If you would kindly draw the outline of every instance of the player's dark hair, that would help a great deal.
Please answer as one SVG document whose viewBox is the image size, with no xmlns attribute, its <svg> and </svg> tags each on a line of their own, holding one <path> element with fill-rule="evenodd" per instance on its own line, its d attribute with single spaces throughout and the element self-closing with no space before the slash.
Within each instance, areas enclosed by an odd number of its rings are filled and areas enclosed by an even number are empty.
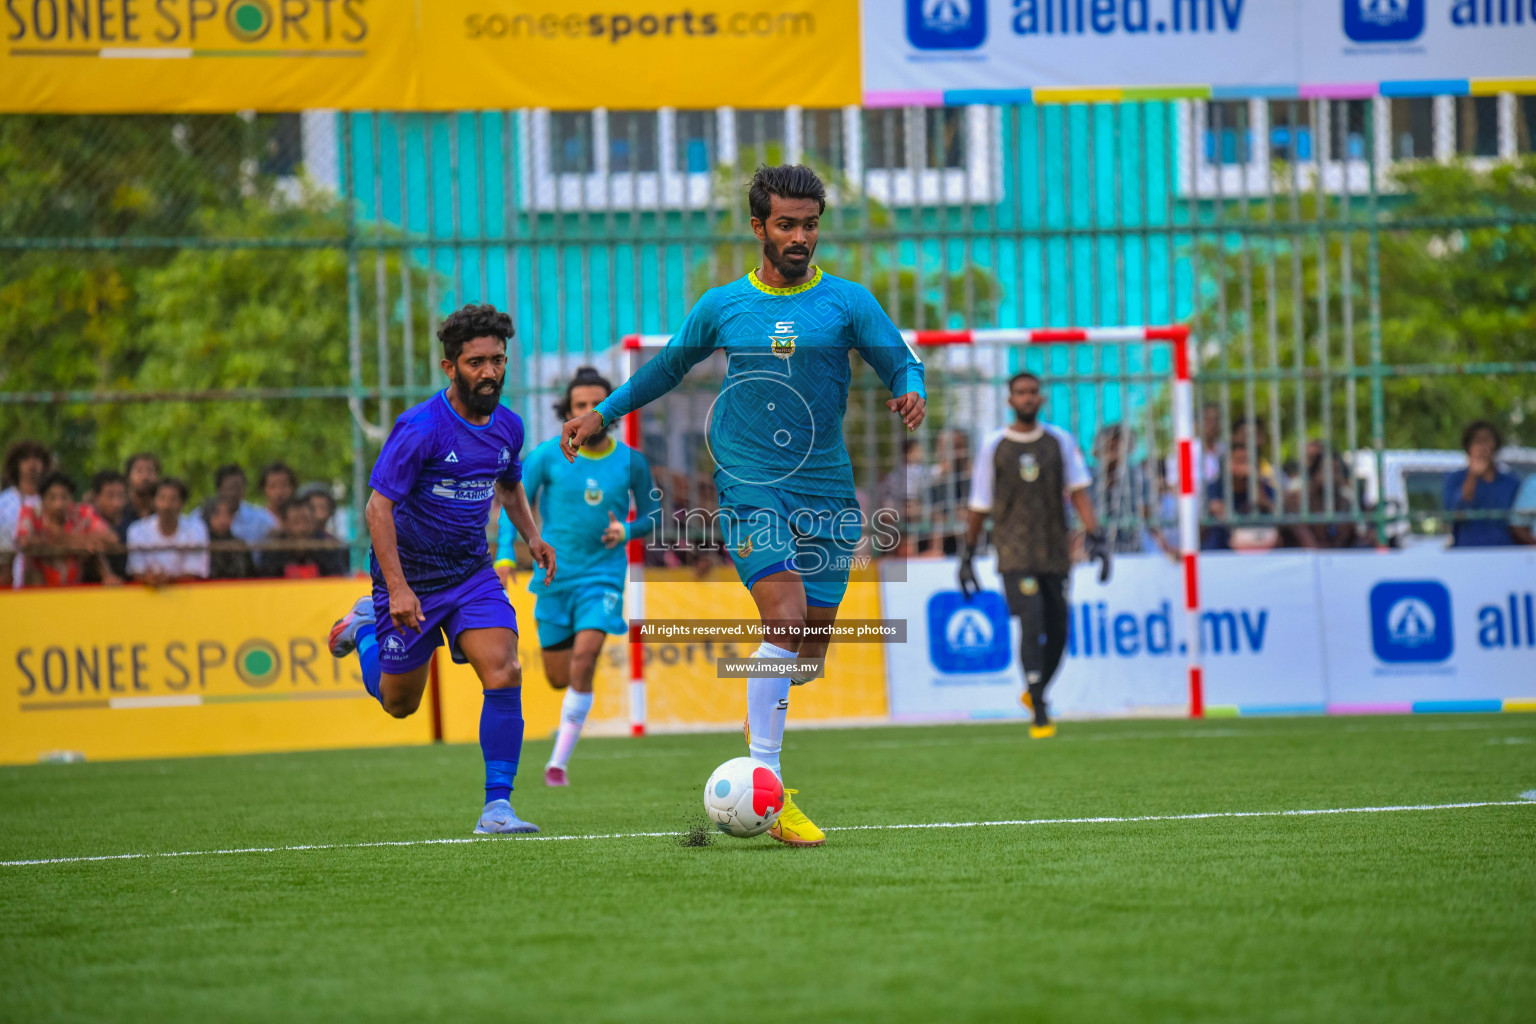
<svg viewBox="0 0 1536 1024">
<path fill-rule="evenodd" d="M 1033 380 L 1038 385 L 1042 384 L 1041 378 L 1033 372 L 1027 371 L 1019 371 L 1009 378 L 1008 385 L 1008 389 L 1010 392 L 1015 384 L 1022 380 Z"/>
<path fill-rule="evenodd" d="M 282 460 L 276 460 L 265 466 L 261 471 L 258 482 L 258 487 L 264 491 L 267 481 L 271 476 L 280 474 L 288 477 L 291 487 L 298 489 L 298 478 L 296 472 Z"/>
<path fill-rule="evenodd" d="M 610 396 L 614 387 L 595 367 L 583 366 L 578 368 L 573 378 L 568 384 L 562 399 L 554 404 L 553 408 L 558 418 L 563 422 L 571 417 L 571 394 L 575 388 L 587 386 L 602 386 Z"/>
<path fill-rule="evenodd" d="M 0 472 L 0 487 L 10 487 L 17 483 L 20 463 L 32 458 L 41 459 L 44 463 L 44 474 L 53 468 L 53 457 L 48 448 L 39 441 L 22 439 L 14 442 L 7 447 L 4 457 L 3 468 Z"/>
<path fill-rule="evenodd" d="M 127 484 L 124 475 L 114 469 L 103 469 L 94 474 L 91 479 L 91 491 L 98 493 L 105 487 L 115 483 Z"/>
<path fill-rule="evenodd" d="M 1485 431 L 1492 435 L 1495 450 L 1502 448 L 1504 444 L 1504 439 L 1502 434 L 1492 422 L 1485 420 L 1476 420 L 1469 424 L 1464 430 L 1461 437 L 1461 446 L 1463 451 L 1470 451 L 1470 447 L 1478 433 Z"/>
<path fill-rule="evenodd" d="M 141 461 L 148 461 L 153 463 L 157 476 L 162 470 L 162 465 L 158 456 L 150 452 L 139 452 L 129 456 L 124 462 L 124 475 L 131 474 L 134 465 Z"/>
<path fill-rule="evenodd" d="M 300 509 L 306 512 L 310 512 L 310 507 L 307 497 L 294 497 L 284 504 L 282 510 L 285 516 L 288 512 Z"/>
<path fill-rule="evenodd" d="M 214 478 L 215 488 L 221 487 L 224 480 L 232 476 L 238 476 L 244 479 L 246 475 L 242 467 L 236 464 L 226 464 L 219 466 L 215 471 Z"/>
<path fill-rule="evenodd" d="M 78 497 L 78 489 L 75 481 L 70 475 L 62 471 L 55 470 L 45 475 L 39 483 L 38 495 L 46 495 L 49 490 L 56 486 L 62 486 L 66 488 L 72 497 Z"/>
<path fill-rule="evenodd" d="M 759 165 L 750 183 L 748 191 L 750 211 L 754 218 L 766 222 L 771 214 L 771 196 L 777 196 L 783 199 L 810 199 L 817 201 L 820 212 L 824 212 L 826 204 L 826 189 L 819 177 L 809 168 L 803 165 L 779 165 L 775 166 Z"/>
<path fill-rule="evenodd" d="M 438 329 L 437 336 L 442 345 L 443 356 L 451 362 L 456 362 L 465 344 L 473 339 L 483 337 L 496 337 L 504 343 L 515 334 L 511 317 L 489 304 L 477 305 L 467 304 L 443 320 Z"/>
<path fill-rule="evenodd" d="M 182 503 L 185 504 L 189 495 L 188 485 L 182 479 L 172 476 L 160 478 L 156 485 L 156 493 L 165 488 L 173 488 L 179 493 Z"/>
</svg>

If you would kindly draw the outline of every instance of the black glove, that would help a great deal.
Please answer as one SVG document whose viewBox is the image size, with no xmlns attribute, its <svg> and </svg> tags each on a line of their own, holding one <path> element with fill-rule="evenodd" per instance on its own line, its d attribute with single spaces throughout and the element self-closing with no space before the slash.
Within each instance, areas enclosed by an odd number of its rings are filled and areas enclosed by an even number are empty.
<svg viewBox="0 0 1536 1024">
<path fill-rule="evenodd" d="M 1112 554 L 1111 547 L 1105 533 L 1101 528 L 1087 532 L 1085 539 L 1085 549 L 1089 561 L 1098 560 L 1101 564 L 1098 580 L 1101 584 L 1106 582 L 1110 579 L 1112 568 Z"/>
<path fill-rule="evenodd" d="M 960 552 L 958 579 L 959 588 L 967 601 L 971 600 L 980 589 L 973 565 L 971 552 L 963 547 Z"/>
</svg>

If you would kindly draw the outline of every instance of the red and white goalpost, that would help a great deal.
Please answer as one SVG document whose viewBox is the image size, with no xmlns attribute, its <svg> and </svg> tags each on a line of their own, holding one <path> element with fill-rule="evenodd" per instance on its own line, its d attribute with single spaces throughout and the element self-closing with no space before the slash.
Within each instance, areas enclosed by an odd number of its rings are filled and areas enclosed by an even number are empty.
<svg viewBox="0 0 1536 1024">
<path fill-rule="evenodd" d="M 1172 409 L 1178 480 L 1178 518 L 1187 636 L 1186 647 L 1189 716 L 1204 717 L 1199 588 L 1199 509 L 1194 459 L 1194 422 L 1189 327 L 1182 325 L 1078 328 L 1009 328 L 962 330 L 902 331 L 902 336 L 909 346 L 926 347 L 961 345 L 1000 348 L 1047 344 L 1168 343 L 1172 350 Z M 642 646 L 631 629 L 629 704 L 632 735 L 645 734 L 646 698 Z M 635 539 L 627 546 L 630 569 L 628 607 L 634 620 L 644 616 L 643 542 Z M 672 336 L 634 334 L 622 338 L 625 352 L 663 347 Z M 640 414 L 638 410 L 625 416 L 625 442 L 638 450 L 641 445 Z M 627 378 L 629 367 L 627 358 L 621 374 Z"/>
</svg>

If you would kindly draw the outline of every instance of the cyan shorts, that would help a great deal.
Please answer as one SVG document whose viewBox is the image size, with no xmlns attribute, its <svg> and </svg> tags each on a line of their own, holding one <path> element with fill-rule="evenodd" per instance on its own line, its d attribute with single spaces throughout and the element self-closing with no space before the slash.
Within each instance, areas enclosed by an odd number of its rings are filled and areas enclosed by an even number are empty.
<svg viewBox="0 0 1536 1024">
<path fill-rule="evenodd" d="M 809 606 L 839 606 L 845 594 L 855 551 L 863 532 L 862 514 L 854 497 L 802 494 L 770 486 L 737 483 L 721 487 L 719 497 L 727 545 L 741 581 L 750 590 L 759 579 L 789 569 L 802 576 Z"/>
</svg>

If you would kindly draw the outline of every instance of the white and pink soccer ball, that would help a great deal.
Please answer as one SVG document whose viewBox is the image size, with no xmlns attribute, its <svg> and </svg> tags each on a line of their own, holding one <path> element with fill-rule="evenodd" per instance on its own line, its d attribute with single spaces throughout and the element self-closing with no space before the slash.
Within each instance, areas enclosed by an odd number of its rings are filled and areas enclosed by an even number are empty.
<svg viewBox="0 0 1536 1024">
<path fill-rule="evenodd" d="M 708 816 L 723 833 L 743 838 L 759 835 L 771 827 L 777 820 L 784 807 L 784 792 L 781 780 L 766 763 L 751 757 L 738 757 L 727 761 L 717 768 L 707 782 L 704 794 L 704 806 Z"/>
</svg>

